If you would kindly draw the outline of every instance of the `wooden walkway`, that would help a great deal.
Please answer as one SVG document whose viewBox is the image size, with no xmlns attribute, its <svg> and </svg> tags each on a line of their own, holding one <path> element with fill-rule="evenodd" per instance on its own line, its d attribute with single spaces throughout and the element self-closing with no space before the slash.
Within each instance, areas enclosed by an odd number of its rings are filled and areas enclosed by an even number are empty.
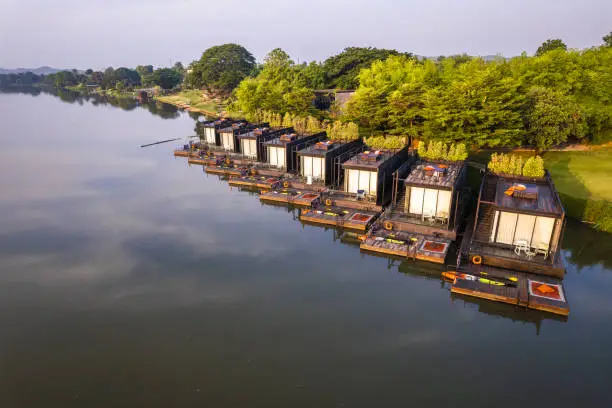
<svg viewBox="0 0 612 408">
<path fill-rule="evenodd" d="M 300 214 L 300 220 L 308 223 L 326 225 L 365 232 L 372 223 L 376 220 L 380 213 L 329 206 L 321 206 L 311 209 L 303 209 Z"/>
<path fill-rule="evenodd" d="M 229 178 L 229 186 L 243 187 L 258 188 L 265 190 L 270 190 L 276 188 L 280 185 L 280 178 L 276 177 L 258 176 L 237 176 Z"/>
<path fill-rule="evenodd" d="M 528 308 L 552 313 L 564 316 L 569 315 L 569 306 L 561 280 L 557 278 L 538 275 L 492 267 L 479 267 L 475 265 L 466 265 L 459 268 L 460 272 L 468 273 L 478 278 L 482 278 L 507 283 L 501 286 L 484 282 L 480 279 L 474 280 L 457 279 L 452 285 L 451 292 Z M 510 278 L 516 279 L 513 283 Z"/>
<path fill-rule="evenodd" d="M 298 206 L 304 206 L 311 207 L 319 202 L 320 198 L 320 194 L 309 191 L 303 191 L 291 188 L 286 188 L 279 190 L 275 190 L 264 192 L 260 195 L 260 200 L 263 202 L 269 202 L 286 204 Z"/>
<path fill-rule="evenodd" d="M 450 248 L 451 241 L 446 239 L 430 237 L 420 234 L 379 230 L 366 236 L 360 247 L 363 251 L 375 252 L 407 258 L 415 259 L 440 264 L 444 264 L 448 252 Z"/>
</svg>

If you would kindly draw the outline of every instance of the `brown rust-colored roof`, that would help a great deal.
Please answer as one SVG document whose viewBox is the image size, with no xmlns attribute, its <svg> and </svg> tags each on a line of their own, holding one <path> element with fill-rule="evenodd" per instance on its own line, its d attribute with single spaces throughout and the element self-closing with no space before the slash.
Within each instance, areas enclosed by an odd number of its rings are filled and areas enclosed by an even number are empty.
<svg viewBox="0 0 612 408">
<path fill-rule="evenodd" d="M 455 184 L 465 163 L 461 162 L 444 164 L 429 162 L 419 162 L 410 172 L 404 181 L 406 185 L 429 187 L 440 189 L 452 189 Z M 430 169 L 441 168 L 439 167 L 446 166 L 442 172 L 433 170 Z"/>
</svg>

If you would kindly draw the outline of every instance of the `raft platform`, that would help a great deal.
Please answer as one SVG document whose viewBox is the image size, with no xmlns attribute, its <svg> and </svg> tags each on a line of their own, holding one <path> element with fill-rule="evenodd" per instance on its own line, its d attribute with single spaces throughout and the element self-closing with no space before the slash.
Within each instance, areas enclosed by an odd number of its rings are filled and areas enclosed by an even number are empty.
<svg viewBox="0 0 612 408">
<path fill-rule="evenodd" d="M 210 174 L 222 175 L 231 176 L 239 176 L 237 177 L 243 176 L 247 173 L 248 169 L 242 167 L 224 166 L 219 166 L 213 165 L 215 166 L 205 166 L 204 170 Z"/>
<path fill-rule="evenodd" d="M 173 151 L 175 152 L 173 153 L 175 157 L 183 157 L 194 158 L 198 158 L 200 154 L 200 150 L 199 149 L 195 150 L 190 150 L 178 149 Z"/>
<path fill-rule="evenodd" d="M 450 248 L 451 241 L 444 238 L 438 238 L 415 233 L 401 232 L 395 232 L 382 230 L 366 236 L 360 246 L 361 250 L 370 252 L 374 252 L 406 258 L 410 258 L 440 264 L 444 264 L 448 252 Z"/>
<path fill-rule="evenodd" d="M 280 185 L 280 180 L 278 177 L 256 176 L 237 176 L 229 178 L 229 186 L 240 187 L 257 188 L 266 190 L 270 190 L 276 188 Z"/>
<path fill-rule="evenodd" d="M 331 206 L 322 206 L 312 209 L 303 209 L 300 214 L 300 220 L 307 223 L 332 226 L 341 228 L 361 231 L 365 232 L 368 228 L 378 217 L 381 214 L 377 212 L 349 209 L 345 209 Z"/>
<path fill-rule="evenodd" d="M 297 189 L 287 188 L 288 189 L 276 190 L 262 193 L 259 199 L 263 202 L 269 202 L 311 207 L 319 202 L 320 198 L 320 194 L 315 192 L 307 191 L 305 192 Z"/>
<path fill-rule="evenodd" d="M 459 268 L 459 272 L 470 274 L 477 277 L 484 277 L 508 283 L 504 285 L 499 285 L 484 283 L 479 280 L 456 279 L 451 288 L 452 293 L 484 299 L 551 313 L 564 316 L 569 316 L 569 306 L 563 285 L 562 280 L 557 278 L 480 265 L 466 265 Z M 510 277 L 518 281 L 511 283 Z"/>
<path fill-rule="evenodd" d="M 189 158 L 188 160 L 188 164 L 200 165 L 205 166 L 212 166 L 216 165 L 217 161 L 217 158 L 213 157 L 196 157 L 194 158 Z"/>
</svg>

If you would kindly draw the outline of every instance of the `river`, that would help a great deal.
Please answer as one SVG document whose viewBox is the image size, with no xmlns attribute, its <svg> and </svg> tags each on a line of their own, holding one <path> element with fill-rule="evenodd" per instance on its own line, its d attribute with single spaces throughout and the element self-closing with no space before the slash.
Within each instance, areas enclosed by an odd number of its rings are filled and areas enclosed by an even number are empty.
<svg viewBox="0 0 612 408">
<path fill-rule="evenodd" d="M 179 141 L 140 149 L 141 144 L 194 134 L 194 118 L 169 106 L 114 106 L 100 101 L 46 94 L 0 93 L 1 130 L 0 143 L 0 404 L 1 408 L 58 407 L 371 407 L 440 406 L 468 407 L 567 406 L 610 406 L 609 369 L 612 362 L 612 235 L 596 232 L 576 222 L 568 223 L 563 254 L 568 272 L 564 284 L 571 309 L 569 318 L 452 296 L 435 267 L 410 261 L 400 262 L 362 254 L 359 247 L 343 241 L 334 230 L 302 225 L 288 209 L 260 204 L 257 196 L 228 187 L 227 183 L 170 154 Z"/>
</svg>

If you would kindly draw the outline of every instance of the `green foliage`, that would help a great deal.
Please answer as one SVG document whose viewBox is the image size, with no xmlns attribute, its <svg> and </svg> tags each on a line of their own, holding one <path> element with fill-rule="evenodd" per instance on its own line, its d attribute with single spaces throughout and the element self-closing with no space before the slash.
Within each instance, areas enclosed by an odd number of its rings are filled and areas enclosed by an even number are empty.
<svg viewBox="0 0 612 408">
<path fill-rule="evenodd" d="M 313 109 L 312 103 L 314 96 L 313 90 L 308 87 L 308 82 L 301 68 L 295 65 L 288 55 L 280 49 L 275 49 L 269 53 L 266 58 L 262 69 L 256 77 L 248 78 L 241 82 L 234 92 L 234 100 L 231 106 L 232 110 L 241 112 L 248 117 L 261 109 L 284 114 L 288 112 L 300 116 L 308 116 Z"/>
<path fill-rule="evenodd" d="M 368 138 L 364 138 L 365 144 L 371 148 L 377 150 L 393 150 L 400 149 L 406 146 L 406 138 L 404 137 L 389 135 L 385 136 L 372 136 Z"/>
<path fill-rule="evenodd" d="M 343 123 L 339 121 L 334 121 L 333 123 L 329 123 L 326 127 L 326 131 L 327 135 L 330 140 L 343 141 L 350 141 L 355 140 L 359 138 L 359 130 L 357 125 L 351 122 L 347 123 Z"/>
<path fill-rule="evenodd" d="M 543 149 L 566 142 L 571 137 L 575 139 L 581 139 L 585 136 L 586 130 L 586 126 L 579 106 L 570 98 L 557 91 L 541 87 L 533 87 L 528 94 L 528 107 L 526 111 L 526 122 L 528 138 L 531 144 Z"/>
<path fill-rule="evenodd" d="M 604 44 L 603 45 L 607 47 L 612 47 L 612 32 L 610 32 L 610 33 L 606 35 L 602 38 L 604 42 Z"/>
<path fill-rule="evenodd" d="M 256 66 L 255 59 L 251 53 L 242 46 L 235 44 L 223 44 L 225 45 L 214 46 L 206 50 L 198 61 L 193 62 L 190 66 L 190 70 L 187 81 L 190 86 L 198 88 L 204 88 L 209 91 L 218 92 L 228 95 L 244 79 L 253 72 Z"/>
<path fill-rule="evenodd" d="M 543 177 L 545 174 L 544 163 L 543 159 L 539 156 L 535 156 L 533 157 L 529 157 L 526 161 L 522 170 L 522 175 L 532 177 Z"/>
<path fill-rule="evenodd" d="M 292 121 L 292 125 L 294 129 L 298 134 L 302 134 L 306 133 L 306 131 L 307 119 L 302 117 L 295 116 Z"/>
<path fill-rule="evenodd" d="M 375 61 L 382 61 L 393 55 L 402 55 L 410 57 L 412 54 L 401 54 L 394 50 L 372 48 L 350 47 L 344 49 L 341 53 L 331 57 L 324 61 L 323 65 L 323 69 L 326 75 L 326 84 L 325 88 L 354 89 L 359 85 L 359 73 L 361 69 L 367 68 Z"/>
<path fill-rule="evenodd" d="M 431 160 L 464 161 L 468 155 L 466 147 L 464 143 L 454 144 L 454 143 L 449 146 L 440 141 L 431 141 L 427 144 L 421 140 L 418 145 L 418 153 L 420 158 Z"/>
<path fill-rule="evenodd" d="M 506 60 L 502 58 L 487 62 L 481 59 L 461 56 L 432 60 L 416 61 L 402 56 L 391 56 L 384 61 L 376 61 L 368 68 L 362 69 L 359 75 L 360 84 L 344 112 L 344 119 L 358 122 L 361 127 L 371 131 L 405 135 L 425 141 L 440 140 L 446 143 L 464 142 L 470 145 L 494 147 L 499 146 L 510 147 L 530 144 L 544 148 L 568 141 L 588 140 L 594 142 L 612 141 L 612 79 L 612 47 L 598 47 L 581 51 L 566 51 L 560 48 L 552 49 L 535 57 L 521 56 Z"/>
<path fill-rule="evenodd" d="M 293 120 L 295 116 L 288 112 L 284 115 L 282 123 L 283 128 L 284 127 L 291 127 L 293 124 Z"/>
<path fill-rule="evenodd" d="M 565 51 L 567 48 L 566 44 L 560 39 L 549 39 L 540 45 L 540 46 L 537 50 L 535 55 L 540 56 L 550 51 L 560 49 Z"/>
<path fill-rule="evenodd" d="M 498 174 L 534 177 L 543 177 L 545 174 L 543 159 L 539 156 L 530 157 L 524 162 L 522 157 L 513 154 L 493 153 L 488 164 L 488 169 L 492 172 Z"/>
<path fill-rule="evenodd" d="M 584 212 L 582 219 L 587 222 L 593 223 L 595 228 L 602 231 L 612 232 L 612 202 L 604 200 L 595 200 L 587 199 Z"/>
<path fill-rule="evenodd" d="M 307 121 L 306 128 L 306 132 L 312 134 L 318 133 L 319 132 L 323 130 L 324 128 L 321 123 L 318 119 L 312 116 L 308 116 Z"/>
<path fill-rule="evenodd" d="M 173 69 L 167 68 L 156 69 L 151 75 L 150 78 L 150 82 L 155 85 L 159 85 L 162 89 L 171 89 L 180 84 L 181 80 L 181 76 L 180 73 Z"/>
</svg>

